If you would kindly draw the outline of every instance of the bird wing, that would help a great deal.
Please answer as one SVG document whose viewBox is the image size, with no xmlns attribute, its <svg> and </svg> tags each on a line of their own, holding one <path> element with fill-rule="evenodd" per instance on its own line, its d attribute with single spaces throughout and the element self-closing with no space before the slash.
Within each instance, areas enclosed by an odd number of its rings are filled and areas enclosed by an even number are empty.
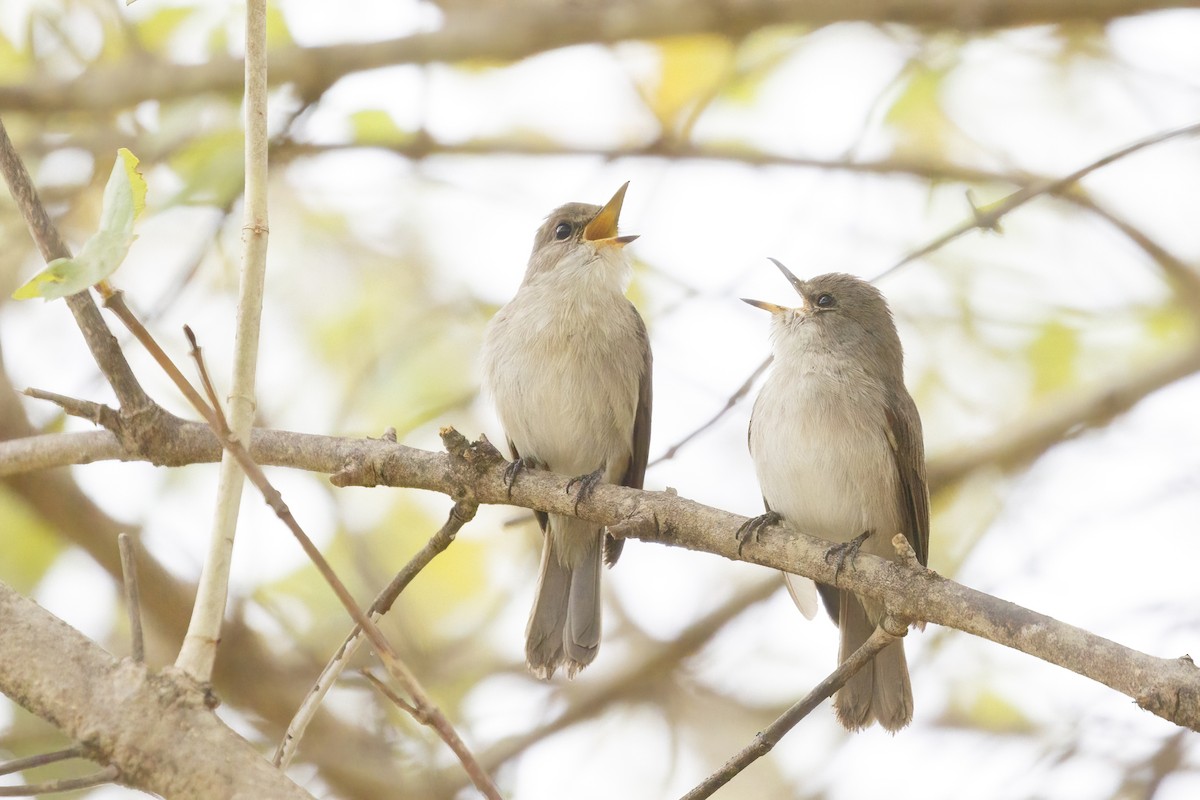
<svg viewBox="0 0 1200 800">
<path fill-rule="evenodd" d="M 642 489 L 648 460 L 652 411 L 652 364 L 653 360 L 647 331 L 644 322 L 631 302 L 628 307 L 635 318 L 643 355 L 642 372 L 632 434 L 631 453 L 626 469 L 620 481 L 621 485 Z M 615 564 L 622 550 L 624 540 L 611 537 L 606 537 L 605 550 L 605 561 L 610 567 Z"/>
<path fill-rule="evenodd" d="M 913 548 L 919 563 L 926 566 L 928 558 L 929 528 L 929 501 L 926 480 L 926 471 L 921 424 L 915 404 L 907 391 L 901 391 L 892 397 L 887 412 L 888 436 L 897 470 L 901 495 L 901 512 L 904 523 L 904 532 Z"/>
<path fill-rule="evenodd" d="M 543 533 L 546 533 L 548 522 L 548 513 L 535 510 L 533 512 Z M 521 456 L 516 446 L 511 438 L 506 437 L 507 444 L 513 461 L 521 460 Z"/>
</svg>

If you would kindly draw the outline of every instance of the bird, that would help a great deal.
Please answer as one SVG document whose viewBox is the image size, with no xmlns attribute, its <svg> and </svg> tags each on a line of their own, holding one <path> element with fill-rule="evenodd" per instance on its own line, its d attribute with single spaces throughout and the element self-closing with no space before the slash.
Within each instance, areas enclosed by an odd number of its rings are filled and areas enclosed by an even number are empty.
<svg viewBox="0 0 1200 800">
<path fill-rule="evenodd" d="M 918 410 L 904 383 L 902 347 L 889 306 L 878 288 L 849 274 L 829 273 L 801 281 L 781 262 L 771 259 L 801 297 L 796 308 L 743 298 L 747 303 L 771 313 L 772 371 L 755 400 L 748 433 L 748 442 L 767 513 L 743 525 L 739 537 L 782 520 L 795 530 L 838 543 L 840 557 L 862 551 L 897 561 L 892 537 L 903 532 L 922 566 L 928 560 L 929 512 L 922 427 Z M 840 689 L 835 700 L 835 713 L 846 730 L 857 731 L 877 722 L 892 733 L 910 724 L 913 712 L 912 689 L 901 639 L 888 645 Z M 831 617 L 840 629 L 839 661 L 845 661 L 881 623 L 885 610 L 881 602 L 824 584 L 817 587 Z"/>
<path fill-rule="evenodd" d="M 604 206 L 570 202 L 553 210 L 537 231 L 525 275 L 513 299 L 497 312 L 485 330 L 481 356 L 484 387 L 490 394 L 513 460 L 505 471 L 509 488 L 523 469 L 539 469 L 577 476 L 566 486 L 580 501 L 602 482 L 642 488 L 647 464 L 652 411 L 652 355 L 645 322 L 625 294 L 633 270 L 626 246 L 638 236 L 617 234 L 619 217 L 628 185 L 627 181 Z M 534 512 L 544 535 L 538 581 L 526 632 L 526 666 L 535 677 L 548 681 L 560 667 L 570 679 L 595 659 L 601 640 L 601 564 L 615 565 L 624 541 L 607 535 L 605 527 L 567 515 Z"/>
</svg>

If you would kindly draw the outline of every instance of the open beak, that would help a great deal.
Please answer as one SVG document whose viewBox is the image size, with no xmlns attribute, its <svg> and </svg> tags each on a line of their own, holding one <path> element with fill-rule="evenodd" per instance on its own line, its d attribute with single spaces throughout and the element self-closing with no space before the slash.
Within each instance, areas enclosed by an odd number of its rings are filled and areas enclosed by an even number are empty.
<svg viewBox="0 0 1200 800">
<path fill-rule="evenodd" d="M 804 295 L 803 284 L 785 265 L 775 258 L 768 258 L 784 275 L 792 285 L 797 292 L 803 297 Z"/>
<path fill-rule="evenodd" d="M 584 227 L 583 238 L 587 241 L 623 246 L 637 239 L 638 235 L 617 236 L 619 217 L 626 191 L 629 183 L 625 182 L 595 217 Z"/>
<path fill-rule="evenodd" d="M 743 302 L 753 306 L 767 311 L 774 314 L 792 310 L 786 307 L 773 304 L 768 302 L 745 298 L 741 298 Z"/>
</svg>

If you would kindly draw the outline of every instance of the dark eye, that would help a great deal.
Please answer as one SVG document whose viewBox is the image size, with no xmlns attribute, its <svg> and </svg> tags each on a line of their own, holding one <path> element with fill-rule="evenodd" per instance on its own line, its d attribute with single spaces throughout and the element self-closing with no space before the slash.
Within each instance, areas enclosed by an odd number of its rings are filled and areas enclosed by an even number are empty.
<svg viewBox="0 0 1200 800">
<path fill-rule="evenodd" d="M 836 304 L 836 300 L 833 295 L 827 293 L 823 293 L 816 299 L 816 305 L 821 308 L 833 308 Z"/>
<path fill-rule="evenodd" d="M 555 240 L 565 240 L 572 234 L 573 228 L 571 224 L 566 222 L 560 222 L 556 227 L 554 231 Z"/>
</svg>

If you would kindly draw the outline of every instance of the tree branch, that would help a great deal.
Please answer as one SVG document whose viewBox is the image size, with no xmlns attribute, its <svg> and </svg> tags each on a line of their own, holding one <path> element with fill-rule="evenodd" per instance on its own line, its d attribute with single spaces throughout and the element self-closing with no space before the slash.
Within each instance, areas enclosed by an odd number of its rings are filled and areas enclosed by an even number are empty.
<svg viewBox="0 0 1200 800">
<path fill-rule="evenodd" d="M 228 418 L 231 437 L 243 440 L 251 428 L 256 407 L 255 385 L 265 279 L 268 232 L 267 184 L 268 180 L 266 0 L 249 0 L 246 9 L 244 84 L 245 94 L 243 259 L 239 292 Z M 222 455 L 209 542 L 189 627 L 175 664 L 199 682 L 208 682 L 213 671 L 228 594 L 228 584 L 245 474 L 231 451 Z M 209 398 L 218 413 L 222 407 L 218 397 Z"/>
<path fill-rule="evenodd" d="M 881 628 L 877 628 L 870 637 L 829 675 L 800 700 L 754 737 L 751 743 L 733 756 L 719 769 L 682 797 L 682 800 L 706 800 L 754 761 L 770 752 L 789 731 L 826 699 L 837 691 L 884 648 L 898 638 Z"/>
<path fill-rule="evenodd" d="M 759 544 L 747 547 L 739 556 L 735 533 L 746 518 L 679 497 L 672 492 L 650 492 L 603 484 L 576 508 L 575 498 L 564 491 L 569 477 L 541 471 L 524 472 L 510 491 L 503 479 L 505 460 L 486 440 L 472 444 L 451 429 L 443 432 L 450 453 L 435 453 L 380 440 L 355 440 L 271 431 L 254 432 L 250 451 L 260 464 L 285 464 L 338 475 L 335 485 L 408 487 L 444 493 L 457 502 L 511 505 L 578 517 L 609 526 L 615 534 L 706 552 L 802 575 L 883 601 L 895 617 L 932 622 L 968 632 L 1077 672 L 1129 696 L 1142 707 L 1177 724 L 1200 731 L 1200 673 L 1188 659 L 1164 659 L 1144 654 L 1051 618 L 976 591 L 922 569 L 860 554 L 853 567 L 838 571 L 824 559 L 828 542 L 777 528 L 765 530 Z M 217 447 L 207 434 L 214 459 Z"/>
<path fill-rule="evenodd" d="M 604 3 L 551 6 L 537 0 L 499 4 L 479 4 L 459 14 L 450 11 L 444 29 L 379 42 L 281 49 L 271 53 L 273 83 L 293 85 L 299 97 L 315 97 L 347 74 L 393 65 L 474 60 L 514 61 L 548 50 L 574 45 L 707 33 L 738 38 L 765 26 L 786 25 L 814 28 L 841 22 L 899 23 L 925 28 L 976 32 L 1020 26 L 1079 22 L 1101 24 L 1115 18 L 1166 9 L 1198 7 L 1196 0 L 1094 0 L 1084 3 L 1067 0 L 974 0 L 961 4 L 926 0 L 811 0 L 802 4 L 788 0 L 710 0 L 701 4 L 687 0 L 614 0 Z M 0 110 L 98 112 L 127 108 L 149 99 L 161 102 L 212 92 L 235 94 L 242 88 L 242 61 L 226 55 L 195 66 L 130 59 L 114 65 L 96 64 L 69 82 L 40 77 L 0 88 Z"/>
<path fill-rule="evenodd" d="M 0 582 L 0 652 L 20 653 L 22 657 L 0 659 L 0 690 L 33 713 L 48 720 L 83 745 L 88 755 L 118 768 L 121 783 L 178 800 L 206 800 L 213 797 L 264 797 L 299 800 L 312 797 L 269 764 L 240 736 L 226 727 L 205 704 L 202 694 L 172 674 L 154 674 L 132 660 L 117 660 L 64 622 Z"/>
</svg>

